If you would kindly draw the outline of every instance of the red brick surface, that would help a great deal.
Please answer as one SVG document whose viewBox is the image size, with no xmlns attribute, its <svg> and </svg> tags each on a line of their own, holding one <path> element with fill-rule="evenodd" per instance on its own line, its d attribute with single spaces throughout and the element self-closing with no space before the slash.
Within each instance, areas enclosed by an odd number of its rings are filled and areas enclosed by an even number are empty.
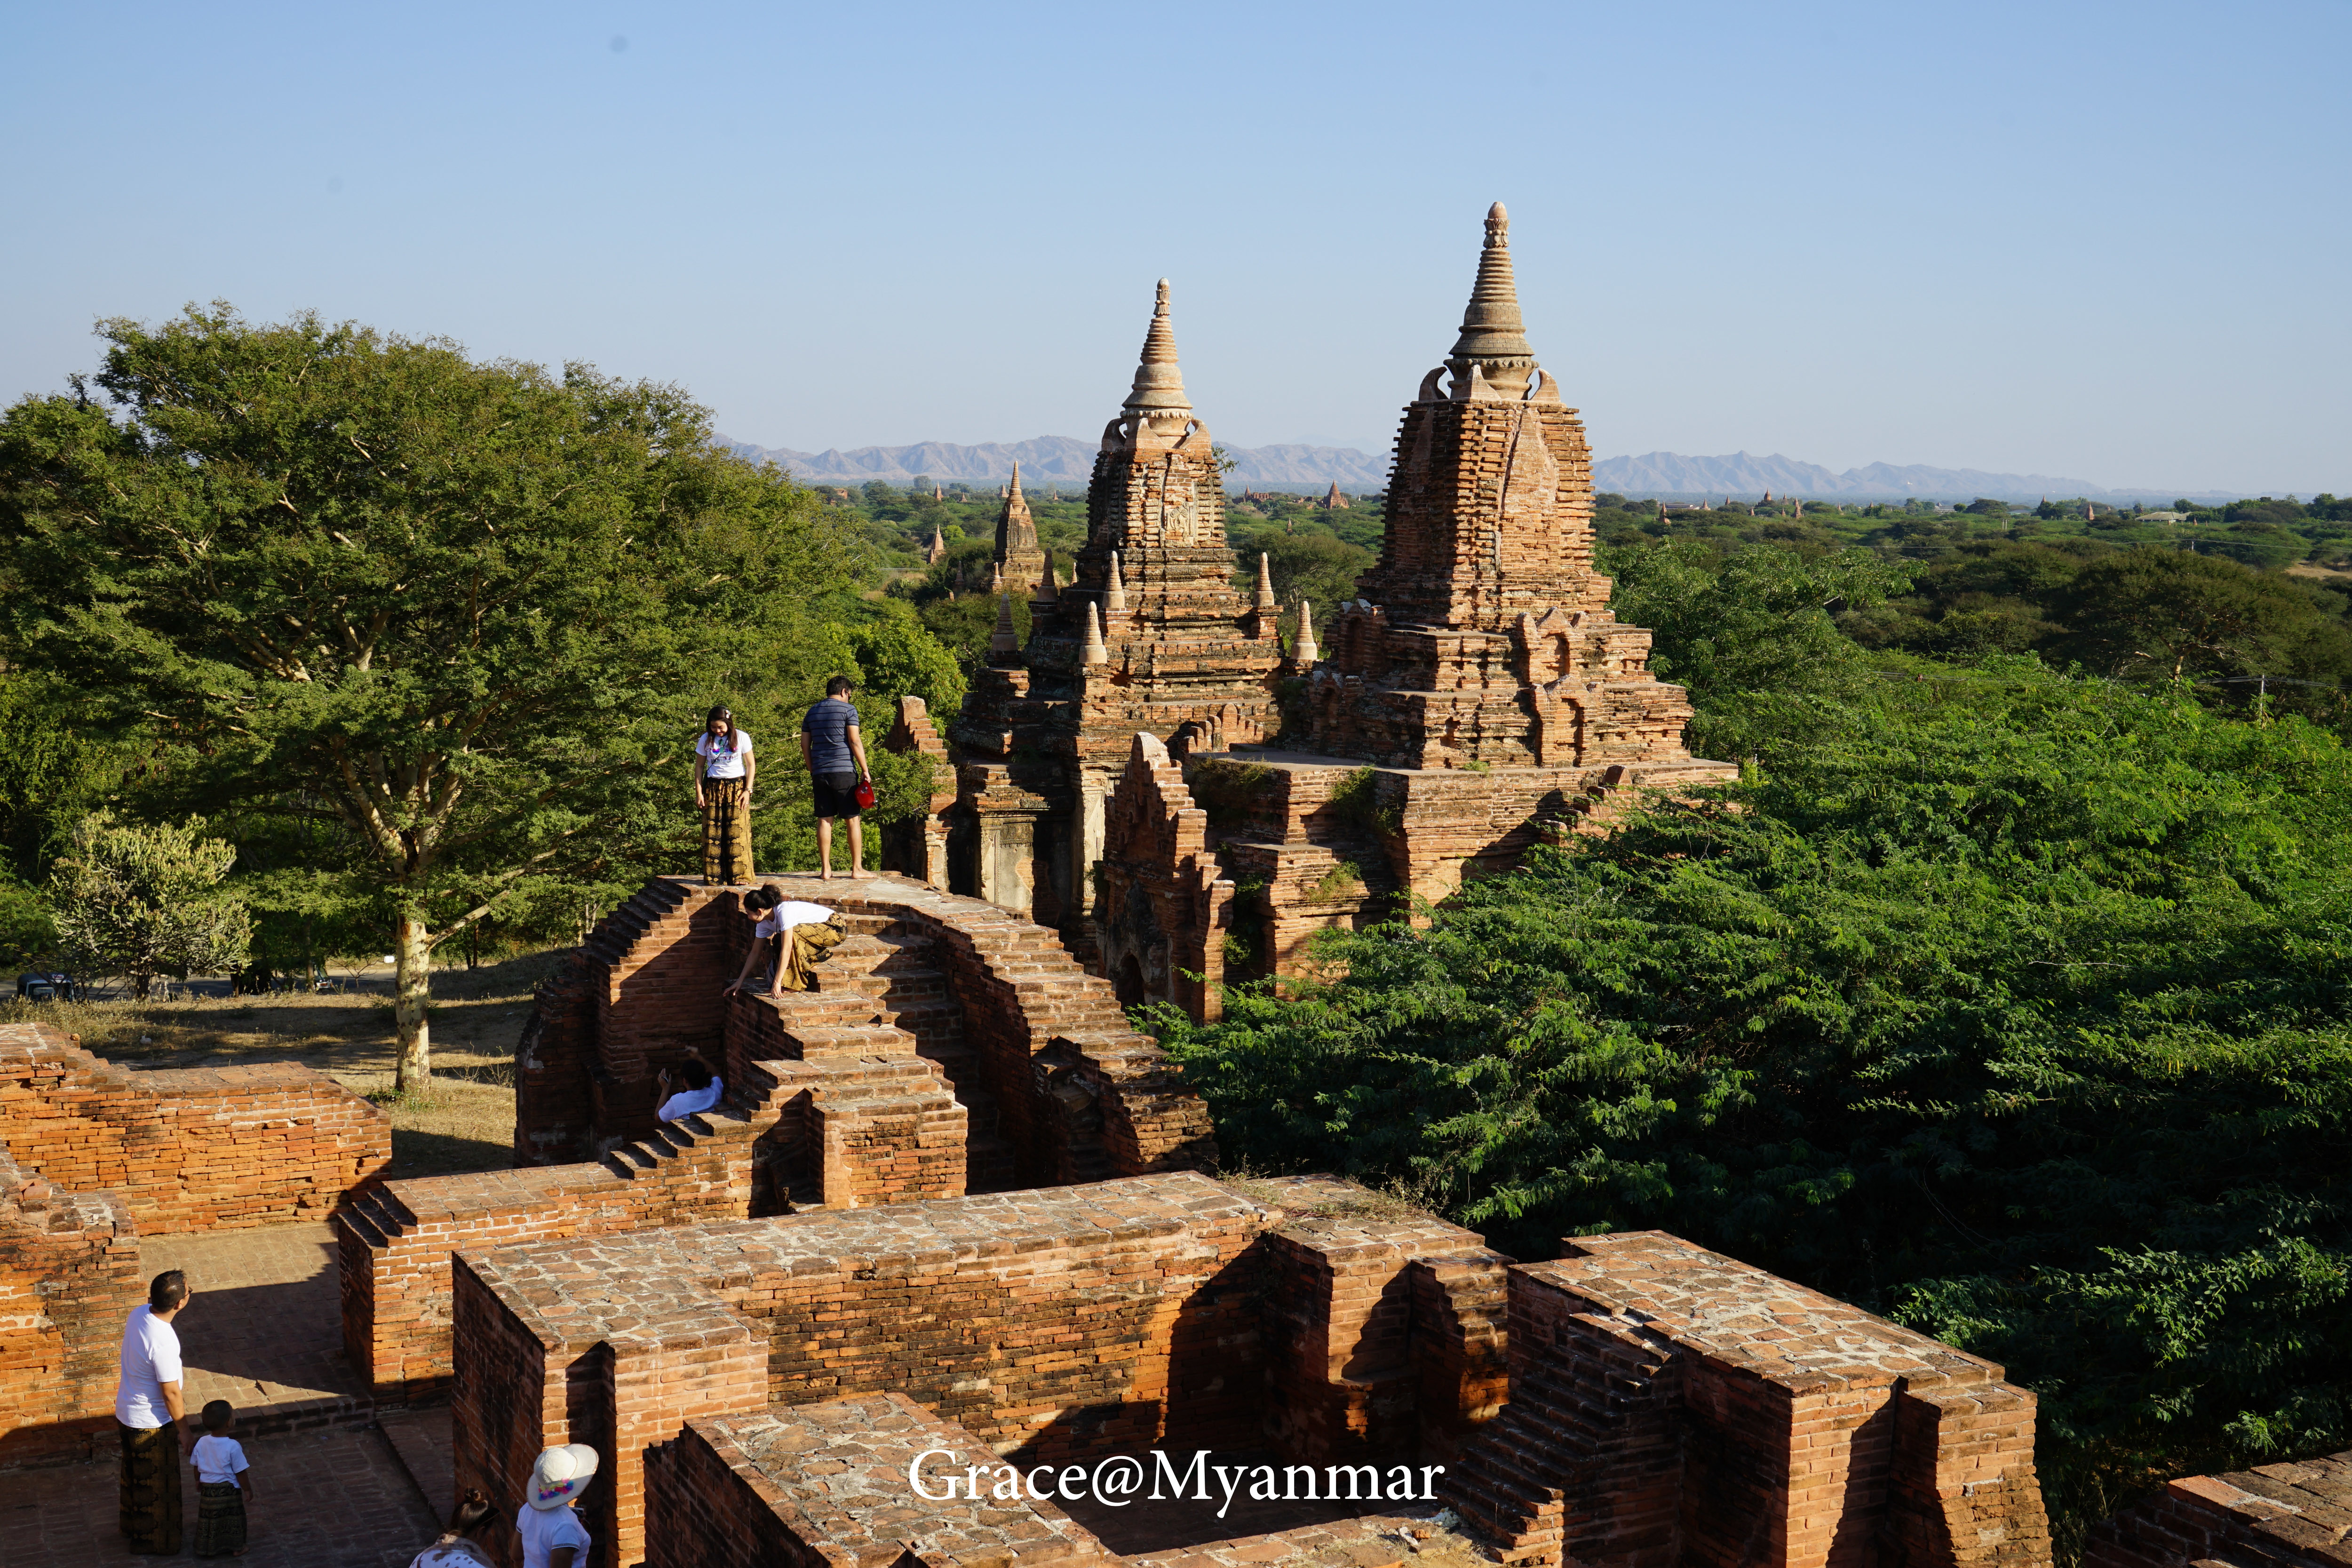
<svg viewBox="0 0 2352 1568">
<path fill-rule="evenodd" d="M 938 1498 L 944 1486 L 926 1480 L 930 1499 L 913 1494 L 908 1468 L 929 1450 L 947 1450 L 963 1464 L 1001 1462 L 966 1429 L 934 1415 L 904 1395 L 886 1393 L 689 1423 L 678 1437 L 648 1450 L 647 1568 L 786 1564 L 805 1568 L 839 1563 L 897 1563 L 904 1552 L 925 1563 L 1114 1564 L 1118 1558 L 1052 1500 Z"/>
<path fill-rule="evenodd" d="M 572 1440 L 597 1443 L 613 1475 L 621 1540 L 637 1540 L 642 1448 L 672 1436 L 684 1418 L 863 1394 L 900 1391 L 1003 1449 L 1047 1458 L 1146 1448 L 1164 1434 L 1209 1447 L 1254 1433 L 1258 1417 L 1256 1300 L 1237 1264 L 1270 1213 L 1196 1175 L 1179 1174 L 1063 1189 L 728 1223 L 462 1256 L 457 1271 L 457 1484 L 506 1485 L 567 1419 Z M 640 1385 L 662 1391 L 648 1404 L 627 1393 Z"/>
<path fill-rule="evenodd" d="M 347 1194 L 373 1181 L 391 1161 L 390 1121 L 384 1111 L 313 1068 L 291 1064 L 163 1070 L 127 1069 L 99 1058 L 47 1025 L 0 1025 L 0 1134 L 23 1171 L 68 1193 L 116 1193 L 142 1234 L 239 1227 L 326 1216 Z"/>
<path fill-rule="evenodd" d="M 1860 1564 L 1899 1552 L 1911 1563 L 2046 1563 L 2051 1544 L 2032 1463 L 2032 1396 L 2001 1382 L 2001 1369 L 1843 1304 L 1659 1233 L 1633 1233 L 1572 1241 L 1570 1257 L 1510 1270 L 1510 1404 L 1471 1440 L 1449 1471 L 1446 1489 L 1468 1520 L 1505 1543 L 1507 1561 L 1535 1563 Z"/>
<path fill-rule="evenodd" d="M 110 1193 L 68 1193 L 23 1172 L 0 1142 L 0 1466 L 41 1462 L 81 1455 L 94 1436 L 111 1433 L 121 1325 L 147 1291 L 136 1231 L 120 1197 Z"/>
<path fill-rule="evenodd" d="M 2176 1479 L 2158 1495 L 2094 1528 L 2084 1558 L 2085 1568 L 2186 1568 L 2201 1563 L 2340 1568 L 2352 1563 L 2352 1451 L 2304 1461 L 2261 1466 L 2251 1471 Z"/>
</svg>

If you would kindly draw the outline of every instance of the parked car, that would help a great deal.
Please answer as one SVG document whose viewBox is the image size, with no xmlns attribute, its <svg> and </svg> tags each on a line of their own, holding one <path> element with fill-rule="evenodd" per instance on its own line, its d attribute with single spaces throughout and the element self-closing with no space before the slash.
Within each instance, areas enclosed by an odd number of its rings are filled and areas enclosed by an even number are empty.
<svg viewBox="0 0 2352 1568">
<path fill-rule="evenodd" d="M 29 972 L 19 975 L 16 984 L 17 994 L 20 999 L 37 1001 L 71 1000 L 76 993 L 76 984 L 68 974 L 59 972 Z"/>
</svg>

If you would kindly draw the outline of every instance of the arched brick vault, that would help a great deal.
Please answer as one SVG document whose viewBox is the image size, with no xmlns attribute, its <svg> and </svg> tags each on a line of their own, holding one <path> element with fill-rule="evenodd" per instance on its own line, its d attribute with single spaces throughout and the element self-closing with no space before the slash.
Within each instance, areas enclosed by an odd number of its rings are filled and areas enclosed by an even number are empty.
<svg viewBox="0 0 2352 1568">
<path fill-rule="evenodd" d="M 1104 851 L 1100 868 L 1101 968 L 1113 978 L 1126 974 L 1139 994 L 1119 996 L 1128 1005 L 1152 999 L 1172 1001 L 1197 1017 L 1215 1017 L 1221 1010 L 1218 988 L 1225 978 L 1223 947 L 1234 889 L 1207 846 L 1208 816 L 1197 805 L 1163 742 L 1149 733 L 1138 733 L 1107 812 Z"/>
<path fill-rule="evenodd" d="M 740 966 L 750 930 L 740 890 L 668 878 L 650 883 L 599 927 L 541 994 L 518 1055 L 517 1171 L 404 1181 L 361 1196 L 341 1219 L 345 1350 L 380 1394 L 410 1398 L 442 1388 L 450 1375 L 450 1255 L 488 1239 L 593 1237 L 683 1223 L 839 1209 L 1214 1167 L 1215 1149 L 1205 1108 L 1150 1039 L 1129 1028 L 1108 983 L 1082 973 L 1051 931 L 985 904 L 888 877 L 861 882 L 776 879 L 785 894 L 837 908 L 852 933 L 817 970 L 815 989 L 780 996 L 720 994 Z M 729 1089 L 722 1107 L 674 1123 L 654 1122 L 655 1074 L 693 1048 L 719 1069 Z"/>
</svg>

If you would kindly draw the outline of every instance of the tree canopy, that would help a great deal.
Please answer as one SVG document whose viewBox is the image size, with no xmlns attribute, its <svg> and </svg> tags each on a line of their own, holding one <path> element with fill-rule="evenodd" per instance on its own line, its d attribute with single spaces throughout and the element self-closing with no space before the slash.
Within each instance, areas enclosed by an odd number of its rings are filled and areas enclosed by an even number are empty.
<svg viewBox="0 0 2352 1568">
<path fill-rule="evenodd" d="M 1658 1226 L 1847 1298 L 2000 1361 L 2043 1398 L 2042 1464 L 2055 1510 L 2077 1530 L 2151 1475 L 2352 1444 L 2352 752 L 2300 720 L 2242 723 L 2171 692 L 2145 693 L 2002 658 L 1974 668 L 1925 667 L 1836 699 L 1804 693 L 1748 697 L 1772 761 L 1719 802 L 1664 811 L 1465 890 L 1420 931 L 1397 924 L 1324 939 L 1347 976 L 1334 984 L 1229 994 L 1225 1021 L 1203 1029 L 1164 1014 L 1155 1025 L 1208 1096 L 1228 1151 L 1264 1168 L 1329 1168 L 1408 1186 L 1521 1258 L 1548 1256 L 1560 1234 Z"/>
<path fill-rule="evenodd" d="M 24 399 L 0 421 L 0 568 L 7 573 L 11 646 L 31 665 L 73 675 L 90 723 L 171 752 L 173 789 L 205 810 L 267 802 L 280 815 L 326 816 L 347 832 L 346 853 L 330 869 L 384 906 L 396 933 L 403 1085 L 428 1072 L 425 980 L 433 946 L 545 877 L 591 888 L 685 826 L 672 801 L 686 790 L 686 745 L 712 700 L 753 708 L 816 697 L 826 670 L 808 657 L 848 658 L 838 637 L 808 637 L 807 602 L 845 585 L 851 559 L 806 491 L 714 449 L 708 415 L 673 387 L 467 358 L 457 346 L 300 317 L 259 326 L 216 304 L 156 328 L 110 321 L 102 368 L 70 395 Z"/>
</svg>

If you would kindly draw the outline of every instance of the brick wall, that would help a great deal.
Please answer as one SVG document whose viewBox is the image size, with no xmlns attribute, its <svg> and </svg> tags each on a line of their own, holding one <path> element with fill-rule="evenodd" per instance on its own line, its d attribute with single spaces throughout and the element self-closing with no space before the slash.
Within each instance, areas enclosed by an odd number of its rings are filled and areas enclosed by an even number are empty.
<svg viewBox="0 0 2352 1568">
<path fill-rule="evenodd" d="M 1500 1368 L 1478 1360 L 1477 1328 L 1464 1328 L 1462 1302 L 1499 1295 L 1509 1259 L 1485 1247 L 1477 1235 L 1428 1216 L 1378 1207 L 1361 1189 L 1328 1178 L 1303 1177 L 1250 1184 L 1251 1195 L 1295 1216 L 1267 1234 L 1259 1250 L 1268 1345 L 1267 1438 L 1286 1457 L 1320 1464 L 1419 1455 L 1425 1423 L 1449 1436 L 1490 1414 Z M 1425 1260 L 1446 1268 L 1416 1290 L 1415 1267 Z"/>
<path fill-rule="evenodd" d="M 1906 1551 L 1907 1563 L 2048 1563 L 2051 1543 L 2032 1460 L 2032 1395 L 2003 1383 L 2000 1367 L 1658 1232 L 1575 1240 L 1569 1258 L 1509 1271 L 1509 1404 L 1465 1447 L 1445 1484 L 1466 1518 L 1506 1543 L 1507 1562 L 1667 1568 L 1685 1563 L 1867 1564 Z"/>
<path fill-rule="evenodd" d="M 1187 1173 L 1097 1185 L 657 1230 L 461 1254 L 456 1273 L 457 1483 L 511 1496 L 545 1436 L 559 1370 L 613 1357 L 604 1384 L 576 1373 L 565 1386 L 572 1440 L 597 1443 L 614 1483 L 621 1563 L 635 1562 L 645 1447 L 669 1439 L 693 1415 L 896 1391 L 971 1430 L 986 1445 L 1039 1459 L 1148 1448 L 1163 1436 L 1187 1446 L 1249 1446 L 1261 1416 L 1258 1301 L 1243 1259 L 1270 1212 Z M 500 1405 L 468 1390 L 498 1378 L 536 1379 L 548 1393 Z M 742 1366 L 760 1368 L 747 1390 Z"/>
<path fill-rule="evenodd" d="M 391 1157 L 390 1119 L 381 1109 L 310 1068 L 291 1064 L 148 1071 L 121 1068 L 95 1057 L 47 1025 L 0 1025 L 0 1131 L 23 1170 L 68 1193 L 114 1192 L 144 1235 L 246 1227 L 327 1215 L 346 1195 L 375 1180 Z"/>
<path fill-rule="evenodd" d="M 675 1440 L 648 1450 L 647 1568 L 703 1568 L 709 1564 L 833 1568 L 836 1564 L 916 1563 L 948 1564 L 1114 1564 L 1118 1556 L 1051 1500 L 912 1497 L 908 1480 L 910 1466 L 934 1449 L 993 1466 L 997 1458 L 963 1428 L 931 1415 L 903 1395 L 881 1394 L 692 1422 Z M 925 1473 L 935 1475 L 944 1461 L 932 1458 Z"/>
<path fill-rule="evenodd" d="M 1109 984 L 1081 971 L 1051 931 L 991 905 L 887 876 L 857 883 L 770 878 L 786 895 L 838 909 L 869 951 L 853 958 L 846 946 L 818 971 L 816 993 L 787 999 L 782 1012 L 761 1013 L 720 994 L 740 968 L 750 928 L 732 892 L 678 879 L 656 879 L 600 926 L 566 973 L 543 989 L 519 1057 L 517 1162 L 548 1163 L 590 1159 L 615 1141 L 650 1131 L 656 1072 L 694 1048 L 737 1077 L 747 1061 L 914 1054 L 936 1064 L 966 1112 L 967 1190 L 993 1190 L 1213 1165 L 1216 1149 L 1204 1106 L 1152 1040 L 1129 1027 Z M 815 1030 L 851 1031 L 820 1042 Z"/>
<path fill-rule="evenodd" d="M 383 1403 L 404 1403 L 446 1390 L 451 1374 L 451 1273 L 453 1254 L 530 1241 L 600 1236 L 749 1215 L 755 1200 L 754 1163 L 760 1141 L 780 1118 L 781 1097 L 751 1089 L 713 1111 L 660 1126 L 644 1138 L 625 1142 L 596 1162 L 390 1182 L 337 1215 L 344 1351 Z"/>
<path fill-rule="evenodd" d="M 2092 1529 L 2084 1554 L 2084 1568 L 2188 1568 L 2194 1563 L 2255 1563 L 2298 1568 L 2340 1568 L 2347 1560 L 2346 1538 L 2352 1524 L 2352 1451 L 2306 1460 L 2262 1466 L 2251 1471 L 2175 1479 L 2159 1493 Z"/>
<path fill-rule="evenodd" d="M 0 1142 L 0 1467 L 81 1458 L 94 1436 L 111 1430 L 121 1333 L 130 1312 L 144 1300 L 146 1288 L 135 1229 L 119 1195 L 108 1193 L 69 1193 L 23 1171 Z"/>
</svg>

